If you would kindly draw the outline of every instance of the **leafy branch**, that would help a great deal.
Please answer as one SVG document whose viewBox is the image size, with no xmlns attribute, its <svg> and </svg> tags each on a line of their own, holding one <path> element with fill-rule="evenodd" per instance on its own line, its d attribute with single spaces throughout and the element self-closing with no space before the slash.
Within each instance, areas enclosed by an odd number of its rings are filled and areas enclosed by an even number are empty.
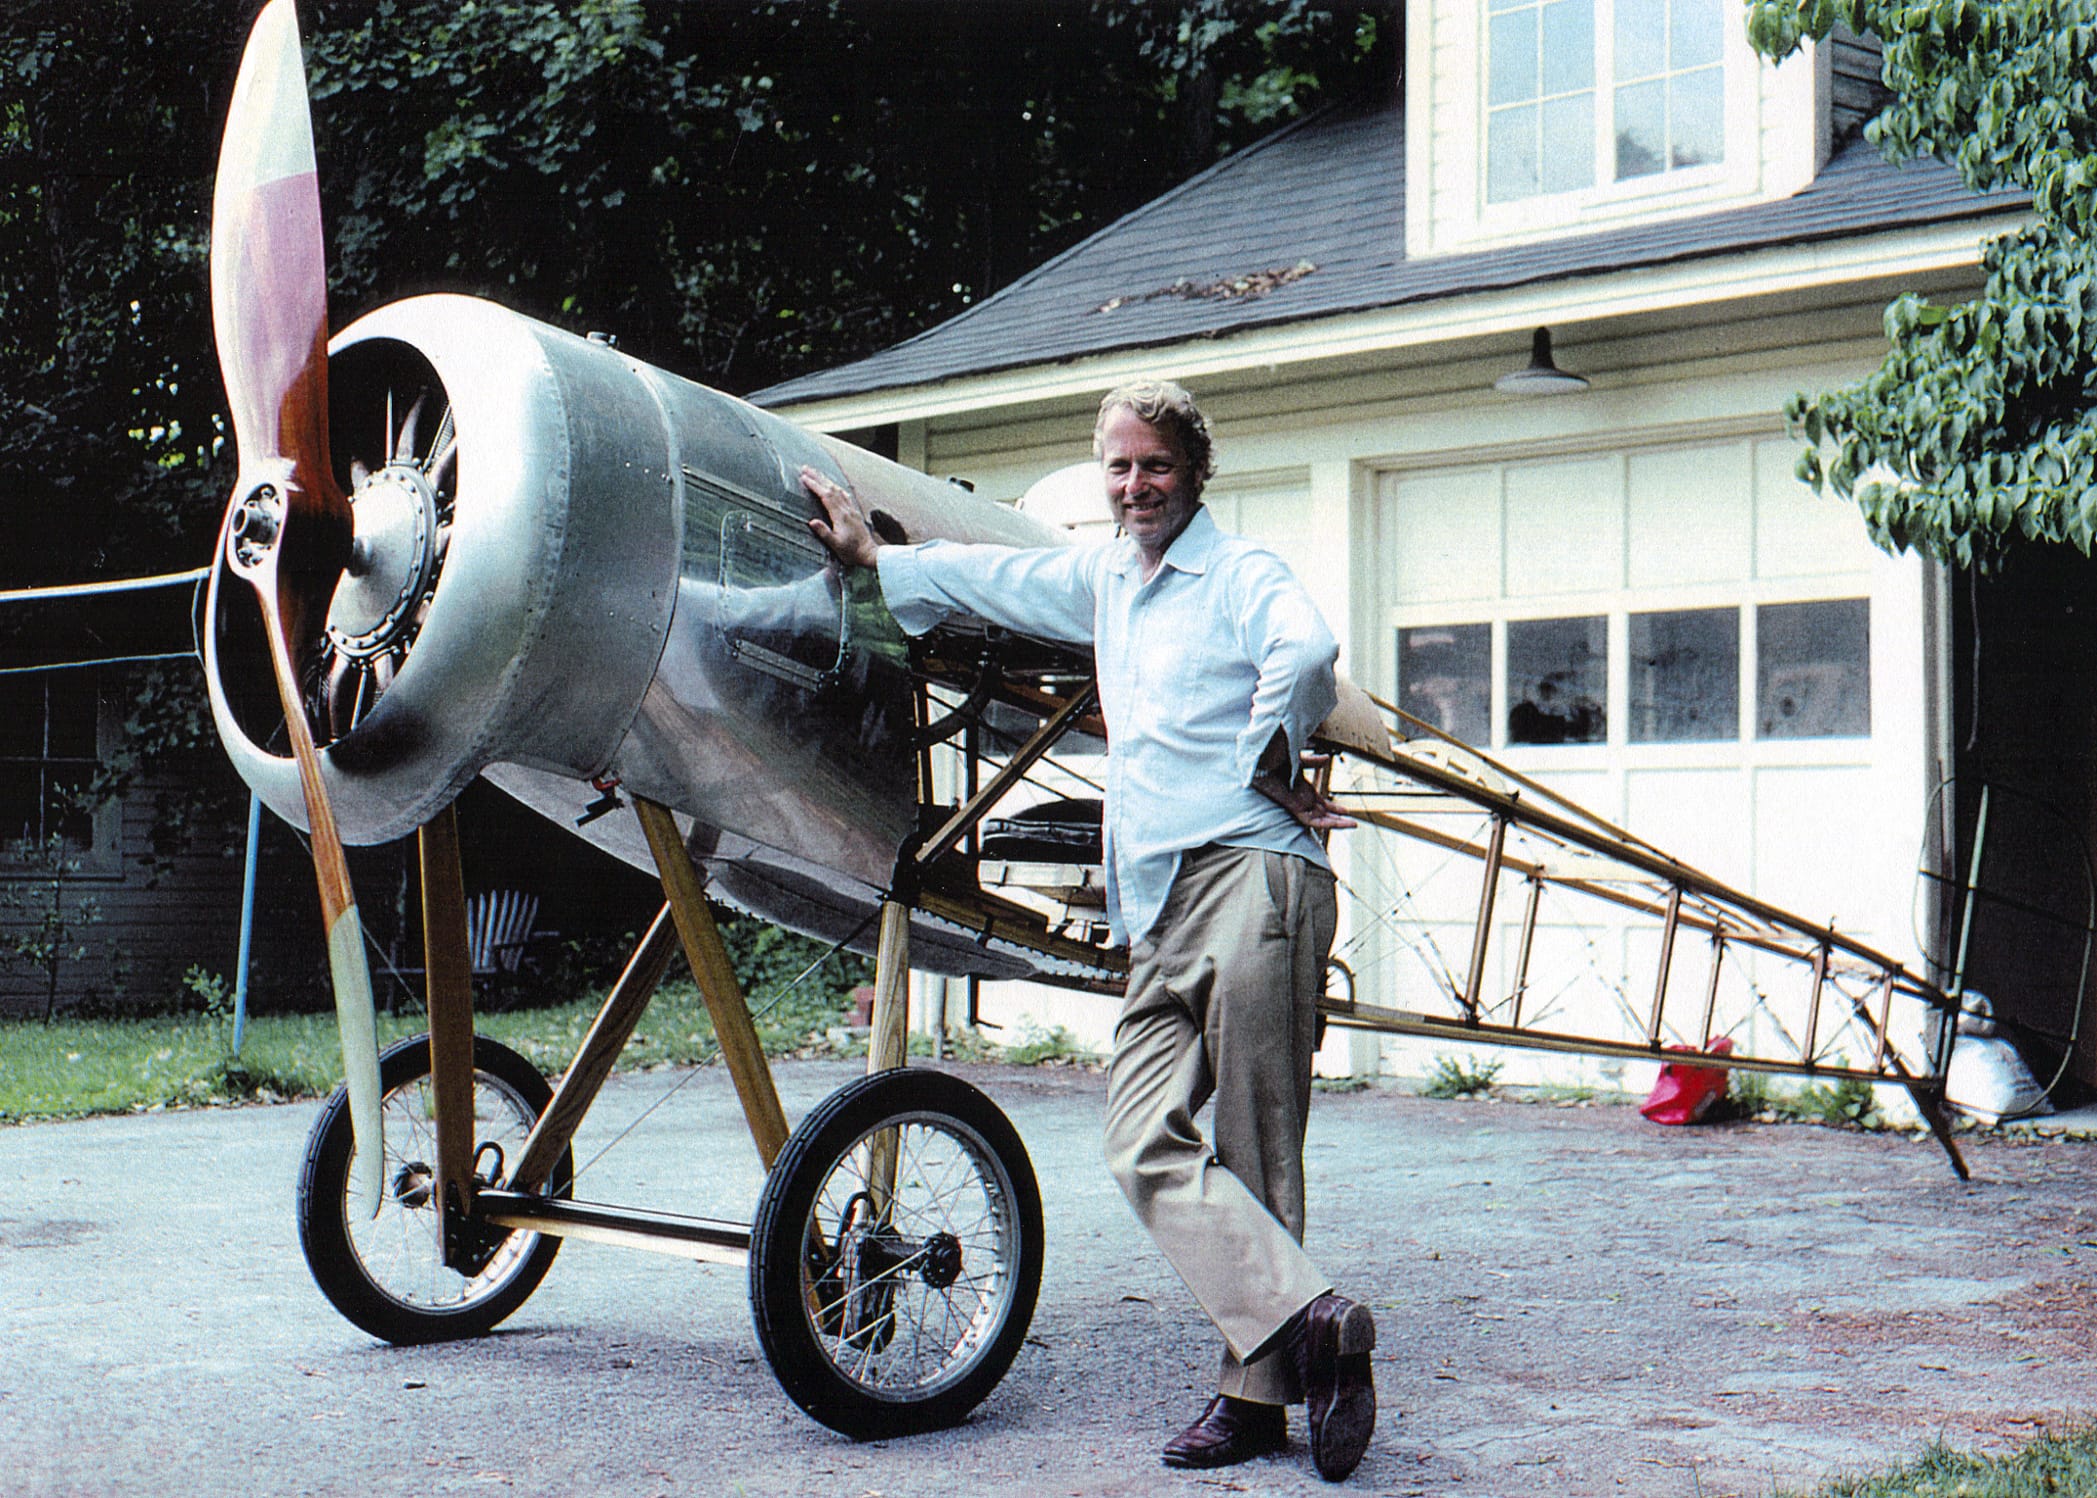
<svg viewBox="0 0 2097 1498">
<path fill-rule="evenodd" d="M 1747 30 L 1758 51 L 1777 59 L 1840 25 L 1884 37 L 1883 78 L 1896 97 L 1867 127 L 1867 137 L 1893 162 L 1929 155 L 1948 161 L 1972 190 L 2028 193 L 2033 222 L 1983 246 L 1984 287 L 1972 301 L 1946 306 L 1906 294 L 1886 309 L 1887 356 L 1878 371 L 1843 390 L 1794 396 L 1786 415 L 1812 446 L 1799 459 L 1799 477 L 1857 503 L 1877 543 L 1891 550 L 1914 548 L 1959 564 L 1989 566 L 2017 542 L 2067 542 L 2088 555 L 2097 536 L 2097 214 L 2097 0 L 1749 0 Z"/>
</svg>

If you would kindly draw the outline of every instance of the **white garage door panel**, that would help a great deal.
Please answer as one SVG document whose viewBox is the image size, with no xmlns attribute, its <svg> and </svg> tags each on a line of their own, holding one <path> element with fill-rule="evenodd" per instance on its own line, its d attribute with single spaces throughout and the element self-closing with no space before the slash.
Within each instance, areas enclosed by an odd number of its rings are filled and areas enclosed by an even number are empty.
<svg viewBox="0 0 2097 1498">
<path fill-rule="evenodd" d="M 1506 592 L 1512 598 L 1619 589 L 1623 574 L 1623 514 L 1620 459 L 1613 456 L 1506 466 Z"/>
<path fill-rule="evenodd" d="M 1874 815 L 1874 776 L 1863 768 L 1807 767 L 1764 767 L 1755 772 L 1755 895 L 1809 920 L 1833 920 L 1839 929 L 1865 940 L 1883 927 L 1890 909 L 1904 908 L 1906 884 L 1892 875 L 1901 865 L 1880 829 L 1883 819 Z"/>
<path fill-rule="evenodd" d="M 1570 771 L 1566 770 L 1527 771 L 1537 780 L 1556 793 L 1606 820 L 1616 822 L 1620 820 L 1618 774 L 1611 768 L 1598 768 L 1593 770 Z M 1599 745 L 1593 754 L 1600 759 Z"/>
<path fill-rule="evenodd" d="M 1579 925 L 1538 924 L 1522 1006 L 1523 1025 L 1549 1031 L 1630 1039 L 1638 1030 L 1634 1017 L 1642 1011 L 1630 1001 L 1624 982 L 1623 937 L 1620 926 L 1593 919 L 1593 909 L 1579 910 L 1582 921 Z M 1496 938 L 1504 966 L 1496 994 L 1509 990 L 1519 951 L 1519 926 L 1511 922 Z M 1506 1012 L 1493 1017 L 1505 1021 Z"/>
<path fill-rule="evenodd" d="M 1754 445 L 1756 575 L 1766 578 L 1817 576 L 1869 568 L 1874 552 L 1855 506 L 1829 495 L 1817 494 L 1793 475 L 1799 445 L 1787 438 L 1768 438 Z"/>
<path fill-rule="evenodd" d="M 1495 469 L 1479 468 L 1399 477 L 1391 487 L 1391 547 L 1395 554 L 1385 559 L 1395 600 L 1400 604 L 1494 598 L 1500 591 L 1501 545 L 1498 496 L 1499 475 Z"/>
<path fill-rule="evenodd" d="M 1749 785 L 1745 773 L 1735 769 L 1643 769 L 1626 772 L 1627 827 L 1684 863 L 1724 882 L 1741 887 L 1751 877 Z"/>
<path fill-rule="evenodd" d="M 1747 445 L 1737 442 L 1633 453 L 1626 462 L 1629 524 L 1629 584 L 1634 587 L 1667 586 L 1736 580 L 1749 574 L 1752 509 Z"/>
</svg>

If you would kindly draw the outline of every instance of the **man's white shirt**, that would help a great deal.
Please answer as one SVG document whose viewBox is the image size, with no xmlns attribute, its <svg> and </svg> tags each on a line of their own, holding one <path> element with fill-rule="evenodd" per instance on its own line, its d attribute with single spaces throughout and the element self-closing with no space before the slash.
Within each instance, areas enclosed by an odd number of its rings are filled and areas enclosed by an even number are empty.
<svg viewBox="0 0 2097 1498">
<path fill-rule="evenodd" d="M 1337 701 L 1334 639 L 1310 597 L 1279 557 L 1256 543 L 1221 531 L 1205 507 L 1198 508 L 1147 581 L 1137 545 L 1125 536 L 1103 545 L 1031 549 L 941 542 L 881 548 L 878 567 L 884 599 L 902 627 L 915 636 L 958 614 L 979 618 L 1022 634 L 1094 649 L 1109 744 L 1105 826 L 1108 912 L 1116 936 L 1133 941 L 1149 931 L 1165 902 L 1184 852 L 1210 844 L 1275 850 L 1328 864 L 1320 839 L 1251 784 L 1262 754 L 1279 730 L 1287 741 L 1291 764 Z"/>
</svg>

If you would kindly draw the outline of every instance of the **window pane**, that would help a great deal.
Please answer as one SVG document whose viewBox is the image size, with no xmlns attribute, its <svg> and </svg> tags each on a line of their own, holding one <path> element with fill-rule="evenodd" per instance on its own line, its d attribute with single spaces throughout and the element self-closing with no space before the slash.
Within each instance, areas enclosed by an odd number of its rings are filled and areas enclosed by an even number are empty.
<svg viewBox="0 0 2097 1498">
<path fill-rule="evenodd" d="M 1592 0 L 1555 0 L 1543 8 L 1541 42 L 1542 90 L 1545 96 L 1593 88 L 1594 45 Z"/>
<path fill-rule="evenodd" d="M 1684 70 L 1717 63 L 1721 58 L 1723 21 L 1721 0 L 1671 0 L 1672 24 L 1670 31 L 1669 65 L 1673 70 Z"/>
<path fill-rule="evenodd" d="M 1763 738 L 1795 738 L 1869 735 L 1870 729 L 1869 600 L 1860 598 L 1759 607 L 1757 612 L 1758 670 L 1757 693 L 1758 735 Z"/>
<path fill-rule="evenodd" d="M 1398 703 L 1402 709 L 1446 732 L 1480 747 L 1490 746 L 1490 692 L 1491 660 L 1490 625 L 1488 624 L 1402 628 L 1397 631 Z"/>
<path fill-rule="evenodd" d="M 1665 0 L 1617 0 L 1613 33 L 1615 46 L 1615 78 L 1619 81 L 1650 77 L 1663 71 L 1666 57 L 1666 25 Z"/>
<path fill-rule="evenodd" d="M 96 754 L 96 705 L 95 672 L 87 670 L 71 670 L 52 674 L 49 678 L 49 728 L 48 753 L 55 758 L 94 758 Z"/>
<path fill-rule="evenodd" d="M 1630 615 L 1629 622 L 1629 739 L 1634 742 L 1673 742 L 1735 739 L 1738 735 L 1738 609 L 1707 609 Z"/>
<path fill-rule="evenodd" d="M 1494 16 L 1490 23 L 1488 104 L 1514 103 L 1537 98 L 1537 13 L 1533 10 L 1522 10 Z"/>
<path fill-rule="evenodd" d="M 1616 158 L 1616 178 L 1622 180 L 1661 172 L 1665 159 L 1663 105 L 1665 84 L 1656 81 L 1618 89 L 1615 96 Z"/>
<path fill-rule="evenodd" d="M 1671 167 L 1678 168 L 1714 163 L 1723 159 L 1722 96 L 1722 71 L 1714 67 L 1672 80 Z"/>
<path fill-rule="evenodd" d="M 25 673 L 0 677 L 0 759 L 38 759 L 43 752 L 45 676 Z M 0 828 L 0 835 L 8 835 Z"/>
<path fill-rule="evenodd" d="M 41 775 L 34 766 L 15 763 L 0 763 L 0 858 L 12 859 L 15 855 L 14 843 L 25 838 L 35 839 L 41 836 L 42 796 Z"/>
<path fill-rule="evenodd" d="M 1488 202 L 1499 202 L 1534 196 L 1540 188 L 1536 150 L 1537 111 L 1534 106 L 1518 107 L 1494 112 L 1490 117 L 1488 129 Z"/>
<path fill-rule="evenodd" d="M 1606 619 L 1602 616 L 1514 621 L 1507 625 L 1508 741 L 1512 744 L 1543 744 L 1603 741 L 1606 736 Z"/>
<path fill-rule="evenodd" d="M 1592 93 L 1585 93 L 1547 101 L 1542 106 L 1543 139 L 1542 144 L 1541 183 L 1543 192 L 1564 192 L 1593 185 L 1594 137 Z"/>
</svg>

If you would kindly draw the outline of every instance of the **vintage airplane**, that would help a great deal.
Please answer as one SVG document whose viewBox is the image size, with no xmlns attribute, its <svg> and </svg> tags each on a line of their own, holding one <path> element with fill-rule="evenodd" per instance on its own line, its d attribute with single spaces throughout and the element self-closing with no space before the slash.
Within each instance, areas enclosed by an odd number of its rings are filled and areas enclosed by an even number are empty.
<svg viewBox="0 0 2097 1498">
<path fill-rule="evenodd" d="M 359 1327 L 397 1343 L 466 1336 L 489 1329 L 530 1296 L 566 1236 L 747 1265 L 758 1335 L 787 1393 L 820 1422 L 861 1438 L 956 1422 L 997 1384 L 1024 1339 L 1042 1271 L 1041 1199 L 1020 1140 L 988 1098 L 955 1077 L 902 1066 L 907 971 L 1018 977 L 1112 993 L 1126 965 L 1098 921 L 1098 803 L 1020 791 L 1053 751 L 1077 764 L 1099 749 L 1088 658 L 1063 646 L 961 626 L 906 640 L 866 575 L 839 575 L 808 531 L 803 464 L 856 490 L 883 536 L 1070 545 L 1067 533 L 622 355 L 609 338 L 577 337 L 476 299 L 424 296 L 374 311 L 330 340 L 311 132 L 293 0 L 271 0 L 255 23 L 226 126 L 210 238 L 213 315 L 240 463 L 210 577 L 203 638 L 210 703 L 234 765 L 272 809 L 312 834 L 349 1078 L 315 1125 L 298 1194 L 302 1244 L 320 1288 Z M 1955 999 L 1890 956 L 1726 886 L 1350 685 L 1318 737 L 1340 756 L 1331 787 L 1362 824 L 1349 851 L 1356 926 L 1418 964 L 1365 998 L 1343 963 L 1325 1019 L 1371 1030 L 1645 1059 L 1731 1047 L 1729 1066 L 1903 1086 L 1958 1165 L 1941 1103 Z M 521 1057 L 474 1034 L 453 799 L 478 775 L 663 881 L 666 899 L 556 1091 Z M 573 1200 L 569 1140 L 679 945 L 700 981 L 768 1179 L 749 1226 Z M 871 1075 L 831 1096 L 790 1132 L 707 907 L 709 896 L 810 934 L 878 951 Z M 413 833 L 421 840 L 430 1033 L 378 1055 L 356 906 L 341 848 Z M 1613 979 L 1579 1002 L 1539 981 L 1533 959 L 1576 906 L 1643 947 L 1652 974 L 1635 992 Z"/>
</svg>

